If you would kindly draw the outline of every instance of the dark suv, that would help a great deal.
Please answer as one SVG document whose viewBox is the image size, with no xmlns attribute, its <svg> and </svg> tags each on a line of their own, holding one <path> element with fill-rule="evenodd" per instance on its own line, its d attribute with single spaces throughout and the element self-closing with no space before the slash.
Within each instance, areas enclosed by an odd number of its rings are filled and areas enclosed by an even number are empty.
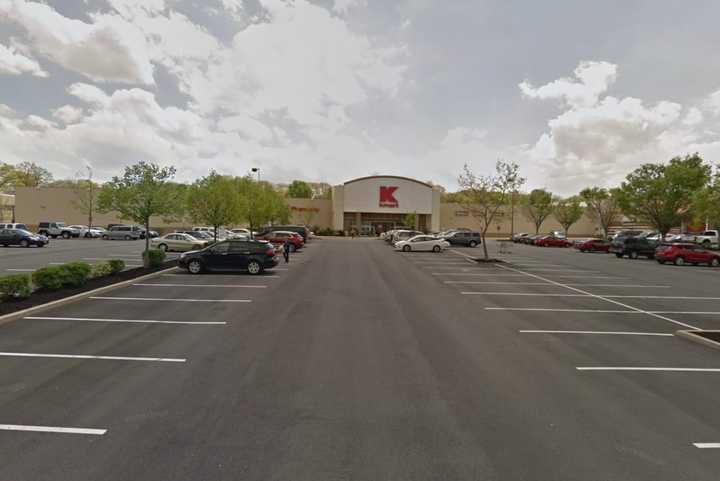
<svg viewBox="0 0 720 481">
<path fill-rule="evenodd" d="M 479 232 L 465 231 L 455 231 L 443 239 L 448 242 L 452 245 L 475 247 L 481 244 L 481 238 Z"/>
<path fill-rule="evenodd" d="M 637 236 L 618 236 L 613 240 L 609 249 L 609 253 L 614 253 L 616 257 L 621 258 L 627 256 L 632 259 L 636 259 L 640 256 L 644 256 L 650 259 L 654 259 L 655 251 L 659 244 L 657 240 L 647 238 L 650 233 Z"/>
<path fill-rule="evenodd" d="M 269 243 L 262 241 L 228 239 L 198 251 L 194 251 L 181 254 L 178 263 L 179 267 L 185 268 L 192 274 L 197 274 L 207 271 L 245 271 L 254 275 L 261 274 L 263 270 L 275 267 L 278 263 L 273 246 Z"/>
<path fill-rule="evenodd" d="M 302 236 L 304 244 L 308 242 L 309 230 L 305 226 L 291 225 L 277 225 L 273 226 L 268 226 L 261 229 L 257 234 L 258 237 L 262 237 L 271 232 L 278 231 L 284 231 L 295 232 Z"/>
</svg>

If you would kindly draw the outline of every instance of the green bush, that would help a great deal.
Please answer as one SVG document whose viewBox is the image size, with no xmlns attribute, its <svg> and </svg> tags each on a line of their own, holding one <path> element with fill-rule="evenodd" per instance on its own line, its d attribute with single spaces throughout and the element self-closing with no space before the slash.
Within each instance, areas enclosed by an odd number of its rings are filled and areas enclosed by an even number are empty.
<svg viewBox="0 0 720 481">
<path fill-rule="evenodd" d="M 0 299 L 6 300 L 9 299 L 24 299 L 30 296 L 31 292 L 32 292 L 31 279 L 30 275 L 24 274 L 18 274 L 16 275 L 11 275 L 0 277 Z"/>
<path fill-rule="evenodd" d="M 96 264 L 92 266 L 92 269 L 90 275 L 91 279 L 108 276 L 114 273 L 110 262 L 104 261 Z"/>
<path fill-rule="evenodd" d="M 111 270 L 110 274 L 115 274 L 120 272 L 124 270 L 125 268 L 125 263 L 123 260 L 113 259 L 109 261 L 108 262 Z"/>
<path fill-rule="evenodd" d="M 164 263 L 166 256 L 165 251 L 158 249 L 150 249 L 150 250 L 143 252 L 144 265 L 153 268 L 160 267 Z"/>
<path fill-rule="evenodd" d="M 62 266 L 48 266 L 36 270 L 32 274 L 32 282 L 38 289 L 57 290 L 63 287 L 65 275 L 65 270 L 60 267 Z"/>
<path fill-rule="evenodd" d="M 59 266 L 63 271 L 64 274 L 63 285 L 71 287 L 80 287 L 86 283 L 91 273 L 92 268 L 88 263 L 82 262 L 71 262 Z"/>
</svg>

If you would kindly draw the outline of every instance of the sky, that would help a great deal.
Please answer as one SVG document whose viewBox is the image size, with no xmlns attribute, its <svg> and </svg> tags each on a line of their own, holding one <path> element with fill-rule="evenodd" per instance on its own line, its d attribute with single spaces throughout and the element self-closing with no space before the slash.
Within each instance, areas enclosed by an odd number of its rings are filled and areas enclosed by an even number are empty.
<svg viewBox="0 0 720 481">
<path fill-rule="evenodd" d="M 382 174 L 409 176 L 454 190 L 464 163 L 478 174 L 491 174 L 498 159 L 517 162 L 529 188 L 544 187 L 560 195 L 571 195 L 588 186 L 614 186 L 635 166 L 696 152 L 713 162 L 720 160 L 720 1 L 608 0 L 602 2 L 485 0 L 46 0 L 0 0 L 0 162 L 34 161 L 50 170 L 57 178 L 75 178 L 90 165 L 98 181 L 120 174 L 124 166 L 143 160 L 176 167 L 178 180 L 191 181 L 212 171 L 241 176 L 257 166 L 263 179 L 281 183 L 299 179 L 337 184 L 360 176 Z"/>
</svg>

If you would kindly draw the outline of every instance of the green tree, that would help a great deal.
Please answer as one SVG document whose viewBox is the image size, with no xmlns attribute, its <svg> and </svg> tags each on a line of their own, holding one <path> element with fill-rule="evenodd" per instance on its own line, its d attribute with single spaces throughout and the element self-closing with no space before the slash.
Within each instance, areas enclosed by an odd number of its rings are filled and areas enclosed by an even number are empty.
<svg viewBox="0 0 720 481">
<path fill-rule="evenodd" d="M 239 193 L 233 178 L 220 175 L 213 170 L 209 175 L 198 180 L 188 187 L 185 197 L 187 215 L 195 222 L 212 226 L 214 230 L 214 240 L 217 241 L 217 233 L 220 226 L 227 225 L 237 222 L 241 216 L 241 201 Z"/>
<path fill-rule="evenodd" d="M 403 218 L 403 224 L 409 228 L 411 229 L 415 229 L 416 224 L 417 220 L 417 214 L 415 213 L 407 213 Z"/>
<path fill-rule="evenodd" d="M 285 223 L 289 221 L 290 215 L 290 209 L 282 194 L 273 186 L 266 182 L 259 182 L 248 176 L 235 178 L 235 185 L 240 198 L 239 205 L 239 221 L 247 223 L 251 231 L 264 225 L 278 222 Z"/>
<path fill-rule="evenodd" d="M 544 189 L 533 189 L 525 200 L 523 207 L 524 213 L 528 219 L 532 221 L 535 227 L 535 233 L 538 234 L 543 223 L 553 212 L 554 206 L 552 194 Z"/>
<path fill-rule="evenodd" d="M 694 219 L 698 222 L 707 224 L 713 228 L 718 228 L 720 225 L 720 168 L 715 174 L 711 183 L 699 190 L 693 195 L 692 202 L 693 206 L 692 211 Z"/>
<path fill-rule="evenodd" d="M 306 198 L 308 199 L 313 197 L 313 191 L 310 185 L 304 181 L 298 180 L 294 180 L 289 186 L 287 192 L 287 196 L 290 198 Z"/>
<path fill-rule="evenodd" d="M 585 201 L 588 215 L 596 222 L 600 224 L 604 237 L 608 236 L 610 226 L 616 222 L 622 213 L 618 201 L 618 189 L 610 189 L 595 187 L 584 188 L 580 193 L 580 197 Z"/>
<path fill-rule="evenodd" d="M 563 228 L 566 236 L 569 234 L 570 227 L 575 223 L 580 220 L 585 211 L 582 201 L 579 197 L 575 196 L 569 198 L 556 200 L 554 207 L 554 216 Z"/>
<path fill-rule="evenodd" d="M 52 181 L 53 177 L 50 171 L 32 162 L 22 162 L 16 165 L 8 164 L 0 164 L 0 189 L 4 189 L 20 187 L 38 187 L 46 185 Z"/>
<path fill-rule="evenodd" d="M 492 223 L 502 208 L 509 203 L 511 194 L 519 189 L 526 180 L 519 175 L 519 166 L 513 162 L 497 161 L 494 175 L 476 175 L 466 163 L 458 179 L 458 183 L 463 194 L 460 203 L 476 220 L 479 224 L 485 261 L 489 259 L 486 240 L 486 235 Z"/>
<path fill-rule="evenodd" d="M 117 211 L 121 218 L 131 220 L 144 226 L 148 233 L 150 229 L 150 217 L 155 216 L 174 217 L 180 213 L 182 200 L 178 195 L 183 191 L 170 181 L 175 175 L 174 167 L 161 167 L 156 164 L 143 161 L 126 168 L 122 177 L 114 176 L 112 180 L 103 185 L 98 197 L 98 210 L 102 212 Z M 149 251 L 149 236 L 146 236 L 145 251 Z M 144 254 L 145 266 L 149 266 L 149 256 Z"/>
<path fill-rule="evenodd" d="M 618 198 L 620 206 L 626 214 L 649 223 L 663 236 L 675 226 L 680 224 L 683 216 L 692 208 L 691 200 L 695 193 L 706 187 L 710 179 L 711 167 L 697 154 L 681 157 L 675 157 L 666 164 L 644 164 L 629 174 L 621 185 Z"/>
</svg>

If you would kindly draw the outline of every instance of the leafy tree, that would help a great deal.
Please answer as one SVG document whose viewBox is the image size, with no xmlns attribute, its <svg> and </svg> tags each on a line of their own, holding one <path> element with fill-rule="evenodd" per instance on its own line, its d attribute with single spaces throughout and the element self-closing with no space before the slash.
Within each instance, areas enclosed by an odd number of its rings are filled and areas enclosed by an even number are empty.
<svg viewBox="0 0 720 481">
<path fill-rule="evenodd" d="M 117 211 L 121 218 L 131 220 L 145 226 L 146 232 L 150 231 L 150 217 L 155 216 L 171 217 L 178 214 L 183 201 L 178 195 L 183 191 L 169 181 L 175 174 L 175 167 L 161 167 L 156 164 L 143 161 L 126 168 L 122 177 L 114 176 L 112 180 L 103 185 L 98 197 L 98 210 L 102 212 Z M 149 251 L 149 236 L 146 236 L 145 251 Z M 145 265 L 148 266 L 149 256 L 144 254 Z"/>
<path fill-rule="evenodd" d="M 8 164 L 0 164 L 0 189 L 23 187 L 37 187 L 46 185 L 52 181 L 53 177 L 50 171 L 32 162 L 22 162 L 16 165 Z"/>
<path fill-rule="evenodd" d="M 235 185 L 240 198 L 239 205 L 239 220 L 248 224 L 251 231 L 263 225 L 276 222 L 280 222 L 285 223 L 289 221 L 290 215 L 290 208 L 280 192 L 267 182 L 258 182 L 254 180 L 249 176 L 244 177 L 239 177 L 235 179 Z"/>
<path fill-rule="evenodd" d="M 414 229 L 417 221 L 417 214 L 415 213 L 407 213 L 403 218 L 403 224 L 408 227 L 412 229 Z"/>
<path fill-rule="evenodd" d="M 554 208 L 552 194 L 544 189 L 535 189 L 530 192 L 524 203 L 523 208 L 526 217 L 532 221 L 535 227 L 535 232 L 537 235 L 543 223 L 553 212 Z"/>
<path fill-rule="evenodd" d="M 714 228 L 720 227 L 720 169 L 715 174 L 711 183 L 698 191 L 693 196 L 692 201 L 693 207 L 692 212 L 696 221 L 702 223 L 706 223 Z"/>
<path fill-rule="evenodd" d="M 303 181 L 299 180 L 294 180 L 289 186 L 287 192 L 287 196 L 290 198 L 312 198 L 313 194 L 313 190 L 309 184 Z"/>
<path fill-rule="evenodd" d="M 620 206 L 626 214 L 650 223 L 663 236 L 675 226 L 681 223 L 682 217 L 692 206 L 691 201 L 693 195 L 707 185 L 710 178 L 711 168 L 697 153 L 683 157 L 675 157 L 667 164 L 644 164 L 629 174 L 621 185 L 618 198 Z"/>
<path fill-rule="evenodd" d="M 80 211 L 83 215 L 87 216 L 88 222 L 88 227 L 92 227 L 94 214 L 97 209 L 97 203 L 100 186 L 93 182 L 91 178 L 87 179 L 82 179 L 75 182 L 72 188 L 75 195 L 73 202 L 74 207 Z"/>
<path fill-rule="evenodd" d="M 240 195 L 232 178 L 220 175 L 213 171 L 207 176 L 199 179 L 189 186 L 185 197 L 187 215 L 195 222 L 212 226 L 214 230 L 214 240 L 217 241 L 217 231 L 220 226 L 233 224 L 241 217 L 241 202 Z"/>
<path fill-rule="evenodd" d="M 497 161 L 494 175 L 478 175 L 472 172 L 467 163 L 458 178 L 458 183 L 463 194 L 460 203 L 479 223 L 485 261 L 489 259 L 486 240 L 486 235 L 492 223 L 502 208 L 508 204 L 511 194 L 519 189 L 526 180 L 519 175 L 519 166 L 513 162 Z"/>
<path fill-rule="evenodd" d="M 580 197 L 585 201 L 588 214 L 598 223 L 600 224 L 604 237 L 608 236 L 610 226 L 615 223 L 621 214 L 620 207 L 618 203 L 618 189 L 608 189 L 596 187 L 584 188 L 580 193 Z"/>
<path fill-rule="evenodd" d="M 564 199 L 560 199 L 555 202 L 554 209 L 555 217 L 563 228 L 566 235 L 568 235 L 570 227 L 580 219 L 584 213 L 585 209 L 582 203 L 582 199 L 576 196 Z"/>
</svg>

